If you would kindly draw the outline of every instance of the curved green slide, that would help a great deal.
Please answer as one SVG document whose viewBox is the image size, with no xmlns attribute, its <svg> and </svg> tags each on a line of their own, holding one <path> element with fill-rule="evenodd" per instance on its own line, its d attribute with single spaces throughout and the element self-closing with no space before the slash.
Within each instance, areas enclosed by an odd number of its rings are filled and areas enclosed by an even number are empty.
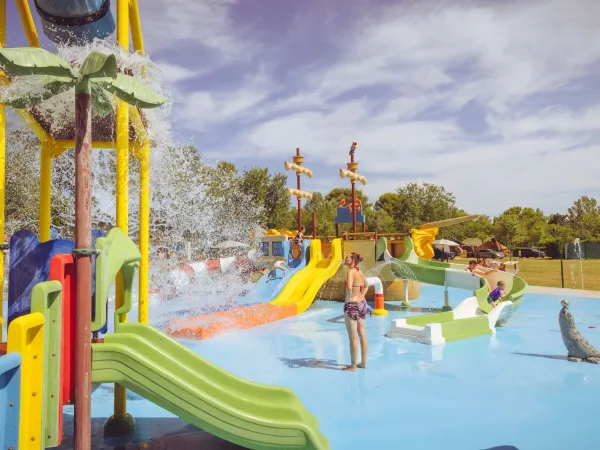
<svg viewBox="0 0 600 450">
<path fill-rule="evenodd" d="M 317 419 L 305 409 L 293 391 L 286 388 L 264 385 L 240 378 L 218 367 L 153 327 L 138 323 L 121 323 L 117 332 L 105 336 L 104 343 L 92 344 L 92 383 L 117 383 L 140 395 L 188 422 L 227 441 L 252 449 L 307 449 L 324 450 L 330 448 L 328 441 L 319 431 Z"/>
<path fill-rule="evenodd" d="M 328 440 L 319 432 L 317 419 L 305 409 L 292 390 L 285 388 L 259 384 L 236 376 L 220 368 L 153 327 L 139 323 L 120 323 L 119 316 L 131 311 L 135 268 L 141 257 L 138 247 L 118 228 L 113 228 L 106 237 L 96 240 L 96 312 L 92 327 L 93 332 L 100 329 L 106 321 L 106 305 L 108 294 L 117 274 L 121 272 L 123 283 L 123 305 L 114 312 L 115 333 L 105 335 L 104 342 L 92 344 L 92 383 L 116 383 L 140 395 L 188 422 L 223 439 L 250 449 L 297 450 L 326 450 L 330 448 Z"/>
<path fill-rule="evenodd" d="M 465 265 L 424 260 L 418 257 L 414 251 L 414 245 L 411 237 L 405 237 L 403 255 L 396 259 L 411 269 L 418 281 L 433 285 L 464 289 L 472 292 L 472 296 L 467 298 L 453 310 L 444 312 L 394 320 L 390 334 L 405 335 L 424 343 L 441 343 L 480 335 L 493 333 L 496 325 L 505 323 L 520 304 L 527 290 L 527 283 L 519 277 L 505 272 L 496 272 L 488 277 L 495 283 L 501 279 L 508 285 L 510 291 L 493 313 L 487 300 L 490 289 L 487 279 L 465 272 Z M 377 260 L 392 259 L 387 250 L 387 241 L 381 237 L 377 243 Z M 392 265 L 392 273 L 398 277 L 402 276 L 400 267 Z"/>
</svg>

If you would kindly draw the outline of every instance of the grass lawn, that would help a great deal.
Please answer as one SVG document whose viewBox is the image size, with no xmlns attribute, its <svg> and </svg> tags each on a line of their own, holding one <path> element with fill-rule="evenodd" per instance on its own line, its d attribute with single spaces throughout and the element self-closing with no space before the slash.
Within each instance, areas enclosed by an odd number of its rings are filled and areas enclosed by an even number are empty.
<svg viewBox="0 0 600 450">
<path fill-rule="evenodd" d="M 536 286 L 562 287 L 561 280 L 561 260 L 541 259 L 512 258 L 520 262 L 518 266 L 520 270 L 518 275 L 524 279 L 528 284 Z M 600 260 L 584 260 L 582 263 L 584 288 L 588 290 L 600 290 Z M 580 262 L 575 260 L 563 260 L 564 276 L 564 287 L 569 288 L 582 289 Z M 456 258 L 455 262 L 466 263 L 472 258 Z"/>
</svg>

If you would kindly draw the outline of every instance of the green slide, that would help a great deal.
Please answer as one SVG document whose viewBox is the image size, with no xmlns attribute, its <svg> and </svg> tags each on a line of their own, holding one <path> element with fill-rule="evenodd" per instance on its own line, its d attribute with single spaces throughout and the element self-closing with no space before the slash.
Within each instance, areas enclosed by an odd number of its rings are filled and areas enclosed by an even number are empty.
<svg viewBox="0 0 600 450">
<path fill-rule="evenodd" d="M 92 383 L 117 383 L 142 396 L 190 423 L 223 439 L 250 449 L 307 449 L 324 450 L 330 448 L 328 440 L 319 432 L 317 419 L 305 409 L 293 391 L 286 388 L 264 385 L 240 378 L 218 367 L 151 326 L 137 323 L 121 323 L 116 333 L 106 335 L 104 343 L 92 344 Z"/>
<path fill-rule="evenodd" d="M 506 323 L 521 303 L 527 290 L 527 283 L 519 277 L 510 273 L 497 271 L 488 273 L 485 278 L 468 273 L 465 265 L 423 260 L 416 255 L 411 237 L 404 237 L 404 254 L 395 260 L 407 266 L 413 273 L 418 281 L 432 285 L 468 290 L 472 294 L 451 310 L 447 304 L 442 312 L 393 320 L 389 335 L 405 337 L 426 344 L 438 344 L 476 336 L 495 333 L 495 327 Z M 499 280 L 504 282 L 508 292 L 499 305 L 492 309 L 487 300 L 491 285 L 495 286 Z M 394 260 L 387 251 L 387 243 L 385 238 L 380 238 L 377 243 L 376 251 L 377 260 Z M 403 277 L 401 265 L 392 263 L 392 273 L 399 278 Z"/>
</svg>

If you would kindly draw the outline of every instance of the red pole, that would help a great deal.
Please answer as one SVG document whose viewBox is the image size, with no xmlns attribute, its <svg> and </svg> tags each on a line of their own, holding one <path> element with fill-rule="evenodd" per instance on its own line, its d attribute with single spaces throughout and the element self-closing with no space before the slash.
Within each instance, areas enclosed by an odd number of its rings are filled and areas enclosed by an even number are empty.
<svg viewBox="0 0 600 450">
<path fill-rule="evenodd" d="M 91 346 L 90 342 L 91 332 L 91 261 L 90 256 L 76 255 L 76 325 L 74 349 L 76 357 L 75 368 L 75 450 L 87 450 L 91 448 Z M 92 143 L 91 120 L 91 98 L 88 87 L 84 85 L 84 89 L 79 89 L 75 96 L 75 183 L 76 187 L 75 204 L 75 246 L 79 249 L 91 249 L 92 245 L 91 220 L 91 153 Z"/>
<path fill-rule="evenodd" d="M 297 197 L 298 207 L 297 222 L 297 226 L 299 232 L 301 230 L 302 218 L 301 197 Z M 297 189 L 300 190 L 301 188 L 301 176 L 299 172 L 297 172 Z M 296 156 L 299 157 L 300 155 L 300 150 L 298 147 L 296 150 Z"/>
<path fill-rule="evenodd" d="M 312 222 L 313 234 L 313 239 L 316 239 L 317 231 L 317 223 L 316 214 L 317 213 L 313 212 Z"/>
</svg>

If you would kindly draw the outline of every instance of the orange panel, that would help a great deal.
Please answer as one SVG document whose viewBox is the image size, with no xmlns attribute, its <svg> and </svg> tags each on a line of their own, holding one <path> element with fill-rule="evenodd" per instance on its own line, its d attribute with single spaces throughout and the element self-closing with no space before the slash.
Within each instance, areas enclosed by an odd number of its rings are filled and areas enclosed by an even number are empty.
<svg viewBox="0 0 600 450">
<path fill-rule="evenodd" d="M 296 315 L 297 311 L 296 305 L 288 305 L 284 306 L 268 304 L 263 304 L 189 318 L 181 319 L 177 319 L 170 322 L 167 332 L 172 336 L 181 338 L 202 339 L 208 339 L 220 333 L 234 329 L 245 329 L 254 327 L 279 320 Z"/>
</svg>

